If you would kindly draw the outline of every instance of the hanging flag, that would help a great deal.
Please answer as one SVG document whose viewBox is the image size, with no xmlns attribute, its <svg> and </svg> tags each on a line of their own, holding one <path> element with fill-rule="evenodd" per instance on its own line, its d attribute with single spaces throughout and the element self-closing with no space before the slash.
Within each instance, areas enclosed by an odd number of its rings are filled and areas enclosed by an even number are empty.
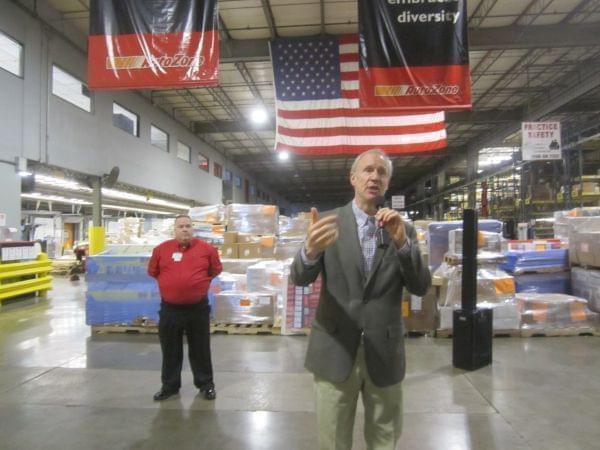
<svg viewBox="0 0 600 450">
<path fill-rule="evenodd" d="M 218 18 L 217 0 L 90 0 L 90 32 L 88 44 L 88 82 L 90 89 L 135 89 L 204 86 L 218 85 L 219 51 Z"/>
<path fill-rule="evenodd" d="M 408 111 L 471 108 L 471 96 L 468 44 L 466 0 L 359 0 L 360 68 L 360 96 L 361 106 L 367 108 L 401 108 Z"/>
<path fill-rule="evenodd" d="M 358 94 L 358 35 L 337 38 L 333 37 L 278 39 L 270 43 L 275 85 L 277 122 L 276 133 L 276 150 L 307 154 L 357 154 L 376 146 L 390 154 L 421 152 L 440 149 L 446 146 L 446 135 L 444 113 L 440 112 L 412 115 L 388 109 L 378 109 L 367 110 L 360 108 Z"/>
</svg>

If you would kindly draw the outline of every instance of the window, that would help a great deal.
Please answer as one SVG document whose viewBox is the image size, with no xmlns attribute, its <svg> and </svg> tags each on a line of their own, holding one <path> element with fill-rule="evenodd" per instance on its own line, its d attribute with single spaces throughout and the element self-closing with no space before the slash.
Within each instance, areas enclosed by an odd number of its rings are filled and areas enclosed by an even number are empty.
<svg viewBox="0 0 600 450">
<path fill-rule="evenodd" d="M 214 163 L 213 166 L 213 173 L 215 177 L 222 179 L 223 177 L 223 169 L 221 165 L 217 163 Z"/>
<path fill-rule="evenodd" d="M 91 102 L 90 93 L 87 87 L 84 83 L 53 64 L 52 73 L 52 93 L 64 100 L 88 112 L 91 112 Z"/>
<path fill-rule="evenodd" d="M 230 170 L 226 169 L 225 168 L 223 179 L 226 182 L 230 183 L 232 180 L 232 173 Z"/>
<path fill-rule="evenodd" d="M 139 136 L 139 119 L 138 115 L 130 111 L 116 103 L 113 103 L 113 124 L 117 127 L 130 134 L 134 136 Z"/>
<path fill-rule="evenodd" d="M 234 182 L 236 188 L 241 189 L 242 185 L 241 177 L 237 175 L 235 175 Z"/>
<path fill-rule="evenodd" d="M 181 159 L 188 162 L 189 163 L 191 163 L 191 147 L 183 143 L 178 141 L 177 146 L 177 158 Z"/>
<path fill-rule="evenodd" d="M 1 32 L 0 33 L 0 68 L 1 68 L 17 76 L 22 77 L 23 73 L 23 66 L 22 62 L 23 46 L 19 43 Z"/>
<path fill-rule="evenodd" d="M 254 185 L 250 184 L 249 188 L 250 194 L 250 195 L 255 196 L 256 194 L 256 189 Z"/>
<path fill-rule="evenodd" d="M 169 150 L 169 136 L 166 132 L 155 126 L 151 124 L 150 131 L 150 141 L 152 145 L 166 152 L 170 151 Z"/>
<path fill-rule="evenodd" d="M 198 154 L 198 158 L 199 168 L 207 172 L 209 172 L 209 158 L 208 158 L 203 155 L 199 153 Z"/>
</svg>

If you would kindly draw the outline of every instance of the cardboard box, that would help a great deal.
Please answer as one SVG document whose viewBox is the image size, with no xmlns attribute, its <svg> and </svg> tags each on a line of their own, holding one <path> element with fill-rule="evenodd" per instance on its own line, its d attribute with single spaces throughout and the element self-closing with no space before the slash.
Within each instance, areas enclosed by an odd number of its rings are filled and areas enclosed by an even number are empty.
<svg viewBox="0 0 600 450">
<path fill-rule="evenodd" d="M 238 254 L 238 244 L 226 244 L 221 247 L 221 252 L 222 258 L 233 259 L 237 259 L 239 255 Z"/>
<path fill-rule="evenodd" d="M 263 258 L 274 258 L 275 252 L 275 246 L 277 242 L 277 238 L 274 236 L 260 236 L 261 253 Z"/>
<path fill-rule="evenodd" d="M 261 248 L 260 243 L 237 243 L 238 253 L 238 258 L 243 259 L 248 259 L 261 258 L 262 256 Z"/>
<path fill-rule="evenodd" d="M 260 237 L 254 234 L 246 233 L 238 233 L 237 236 L 237 243 L 241 244 L 254 243 L 260 243 Z"/>
<path fill-rule="evenodd" d="M 214 310 L 214 322 L 227 323 L 258 324 L 273 324 L 274 320 L 275 310 L 277 302 L 275 294 L 261 294 L 235 293 L 222 293 L 215 295 Z"/>
<path fill-rule="evenodd" d="M 407 303 L 408 307 L 408 316 L 404 318 L 405 328 L 407 332 L 430 332 L 434 330 L 436 326 L 436 321 L 437 305 L 435 293 L 435 287 L 431 286 L 425 296 L 421 297 L 413 295 L 410 295 Z"/>
<path fill-rule="evenodd" d="M 238 233 L 236 232 L 231 232 L 227 231 L 229 232 L 224 232 L 223 236 L 224 240 L 224 245 L 229 245 L 238 243 Z"/>
</svg>

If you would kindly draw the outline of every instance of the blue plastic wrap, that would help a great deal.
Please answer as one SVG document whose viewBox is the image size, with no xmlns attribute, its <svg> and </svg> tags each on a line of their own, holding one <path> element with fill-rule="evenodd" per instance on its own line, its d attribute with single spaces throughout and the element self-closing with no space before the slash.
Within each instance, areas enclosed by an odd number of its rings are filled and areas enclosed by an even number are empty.
<svg viewBox="0 0 600 450">
<path fill-rule="evenodd" d="M 566 272 L 546 273 L 536 273 L 516 275 L 515 278 L 515 287 L 517 293 L 524 292 L 544 293 L 565 294 L 571 294 L 571 277 L 569 272 L 565 271 Z"/>
<path fill-rule="evenodd" d="M 506 263 L 501 264 L 500 268 L 514 274 L 532 273 L 553 271 L 557 272 L 569 269 L 569 257 L 567 249 L 551 249 L 553 250 L 535 251 L 524 251 L 520 252 L 512 251 L 505 254 L 507 259 Z"/>
<path fill-rule="evenodd" d="M 433 222 L 428 225 L 428 235 L 429 265 L 433 271 L 442 263 L 445 253 L 447 253 L 449 248 L 449 232 L 452 230 L 463 228 L 463 221 L 450 221 L 448 222 Z M 478 220 L 478 230 L 497 233 L 502 233 L 502 222 L 495 220 Z"/>
<path fill-rule="evenodd" d="M 87 267 L 86 280 L 88 289 L 86 295 L 86 324 L 91 325 L 124 324 L 130 324 L 135 320 L 143 317 L 158 322 L 158 311 L 161 299 L 156 281 L 146 273 L 149 256 L 129 255 L 95 255 L 87 258 L 86 263 Z"/>
</svg>

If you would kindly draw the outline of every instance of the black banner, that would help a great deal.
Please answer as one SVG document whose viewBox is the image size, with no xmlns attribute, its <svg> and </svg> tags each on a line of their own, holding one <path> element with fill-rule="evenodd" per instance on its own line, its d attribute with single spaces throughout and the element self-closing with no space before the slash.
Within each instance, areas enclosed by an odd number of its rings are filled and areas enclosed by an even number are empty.
<svg viewBox="0 0 600 450">
<path fill-rule="evenodd" d="M 416 110 L 466 108 L 470 107 L 470 86 L 466 0 L 359 0 L 360 58 L 360 98 L 362 107 L 390 107 Z"/>
<path fill-rule="evenodd" d="M 183 86 L 214 86 L 218 84 L 219 52 L 218 17 L 217 0 L 90 0 L 90 32 L 88 46 L 88 81 L 90 89 L 165 88 Z"/>
</svg>

